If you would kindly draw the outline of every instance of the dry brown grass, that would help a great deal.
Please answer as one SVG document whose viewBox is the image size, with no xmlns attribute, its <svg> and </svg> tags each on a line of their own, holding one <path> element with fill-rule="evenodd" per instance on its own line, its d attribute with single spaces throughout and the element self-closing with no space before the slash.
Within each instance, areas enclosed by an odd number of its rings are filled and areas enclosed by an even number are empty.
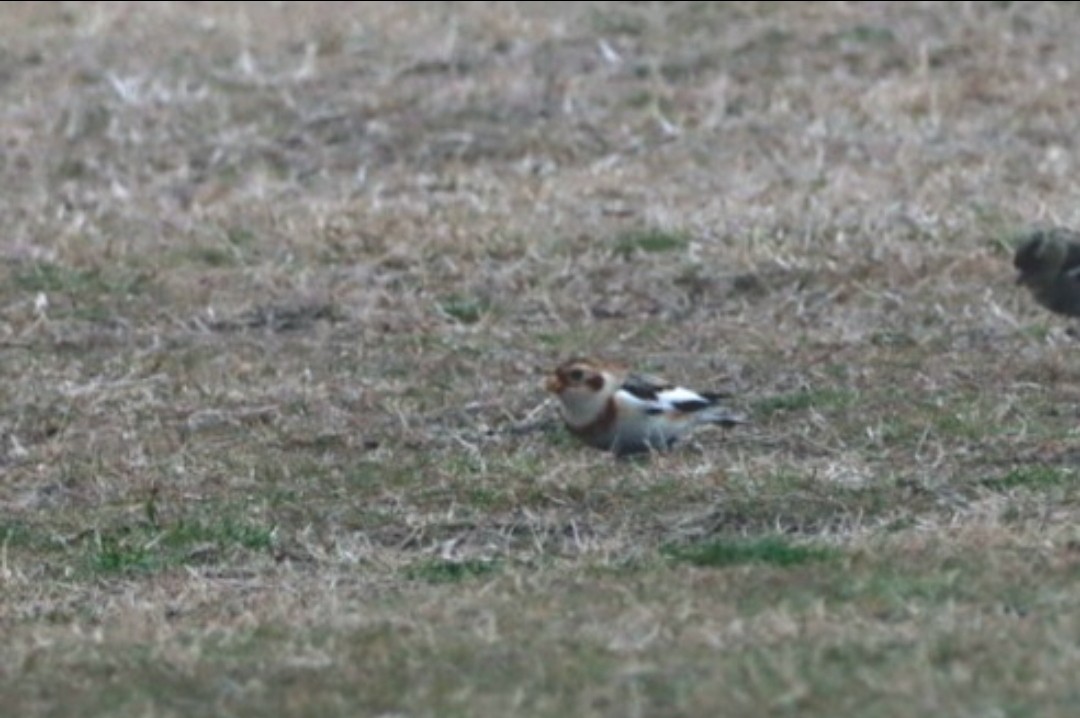
<svg viewBox="0 0 1080 718">
<path fill-rule="evenodd" d="M 1011 284 L 1009 234 L 1033 222 L 1080 226 L 1076 149 L 1080 108 L 1080 13 L 1068 3 L 430 3 L 414 4 L 12 3 L 0 5 L 0 429 L 0 703 L 8 715 L 641 715 L 1073 716 L 1077 700 L 1080 570 L 1076 442 L 1080 373 L 1067 323 L 1045 313 Z M 733 388 L 755 425 L 728 433 L 703 431 L 691 446 L 652 461 L 617 461 L 569 441 L 540 389 L 541 374 L 564 356 L 585 352 L 615 356 L 696 386 Z"/>
</svg>

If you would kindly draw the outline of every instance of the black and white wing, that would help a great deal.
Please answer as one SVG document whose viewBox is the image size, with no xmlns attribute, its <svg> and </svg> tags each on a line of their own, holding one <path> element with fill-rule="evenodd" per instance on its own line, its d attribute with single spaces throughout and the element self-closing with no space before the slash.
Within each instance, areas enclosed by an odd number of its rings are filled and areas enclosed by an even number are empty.
<svg viewBox="0 0 1080 718">
<path fill-rule="evenodd" d="M 697 392 L 683 387 L 675 386 L 656 377 L 638 374 L 630 374 L 624 381 L 620 388 L 626 397 L 644 410 L 646 414 L 675 416 L 699 414 L 702 421 L 726 424 L 743 423 L 743 419 L 717 404 L 726 395 L 714 392 Z"/>
</svg>

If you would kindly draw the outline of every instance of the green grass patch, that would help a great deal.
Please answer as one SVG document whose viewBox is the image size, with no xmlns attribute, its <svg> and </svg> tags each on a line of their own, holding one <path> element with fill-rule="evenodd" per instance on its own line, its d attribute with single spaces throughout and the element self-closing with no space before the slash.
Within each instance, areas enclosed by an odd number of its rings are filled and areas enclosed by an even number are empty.
<svg viewBox="0 0 1080 718">
<path fill-rule="evenodd" d="M 951 600 L 958 600 L 970 597 L 958 573 L 941 570 L 922 573 L 913 569 L 906 571 L 887 566 L 880 566 L 878 570 L 867 573 L 861 572 L 851 580 L 834 584 L 835 592 L 829 597 L 833 600 L 856 603 L 884 616 L 894 616 L 909 610 L 912 604 L 935 605 Z"/>
<path fill-rule="evenodd" d="M 43 532 L 26 523 L 19 521 L 2 521 L 0 525 L 0 547 L 5 547 L 9 549 L 21 549 L 54 550 L 60 548 L 61 544 L 54 539 L 53 534 Z"/>
<path fill-rule="evenodd" d="M 225 235 L 228 242 L 233 246 L 239 248 L 247 248 L 254 245 L 257 237 L 254 231 L 244 227 L 236 226 L 232 226 L 226 229 Z"/>
<path fill-rule="evenodd" d="M 227 268 L 240 266 L 243 262 L 245 255 L 255 244 L 257 237 L 254 231 L 244 227 L 236 226 L 231 226 L 224 229 L 221 242 L 196 245 L 183 251 L 182 256 L 189 261 L 212 268 Z"/>
<path fill-rule="evenodd" d="M 214 246 L 202 246 L 192 248 L 187 254 L 188 258 L 196 263 L 215 268 L 236 266 L 239 262 L 239 257 L 234 249 Z"/>
<path fill-rule="evenodd" d="M 610 342 L 613 335 L 617 334 L 617 324 L 613 322 L 606 322 L 599 324 L 591 323 L 587 326 L 576 326 L 551 332 L 538 332 L 534 335 L 536 343 L 549 349 L 554 353 L 549 355 L 552 362 L 552 368 L 557 359 L 562 359 L 571 355 L 588 354 L 594 351 L 602 354 Z"/>
<path fill-rule="evenodd" d="M 999 424 L 971 415 L 967 415 L 953 412 L 941 414 L 933 419 L 934 432 L 939 436 L 976 440 L 982 437 L 1000 432 L 1003 427 Z"/>
<path fill-rule="evenodd" d="M 452 295 L 442 300 L 439 305 L 442 312 L 462 324 L 474 324 L 480 321 L 491 309 L 490 303 L 482 299 L 466 297 L 458 295 Z"/>
<path fill-rule="evenodd" d="M 982 481 L 983 485 L 990 489 L 997 491 L 1005 491 L 1016 488 L 1040 489 L 1050 487 L 1054 487 L 1076 482 L 1076 474 L 1071 470 L 1050 466 L 1031 466 L 1013 469 L 1001 477 L 989 478 Z"/>
<path fill-rule="evenodd" d="M 481 486 L 466 490 L 466 496 L 467 500 L 470 505 L 480 509 L 490 510 L 506 503 L 508 498 L 505 492 L 488 487 Z"/>
<path fill-rule="evenodd" d="M 839 551 L 829 548 L 793 544 L 779 535 L 753 539 L 717 539 L 695 544 L 665 546 L 661 551 L 673 560 L 701 567 L 719 568 L 744 564 L 768 564 L 787 567 L 828 560 L 839 556 Z"/>
<path fill-rule="evenodd" d="M 1053 326 L 1049 324 L 1039 323 L 1034 323 L 1023 326 L 1020 330 L 1024 335 L 1040 342 L 1046 341 L 1052 333 Z"/>
<path fill-rule="evenodd" d="M 890 45 L 896 42 L 895 34 L 889 28 L 882 26 L 874 26 L 861 24 L 848 29 L 831 34 L 825 38 L 826 44 L 884 45 Z"/>
<path fill-rule="evenodd" d="M 35 262 L 14 273 L 13 282 L 17 288 L 26 291 L 63 293 L 74 297 L 90 295 L 131 295 L 144 291 L 150 279 L 146 274 L 135 271 L 126 272 L 112 271 L 107 272 L 96 268 L 81 269 L 50 262 Z"/>
<path fill-rule="evenodd" d="M 917 342 L 910 334 L 900 331 L 879 331 L 873 333 L 870 338 L 870 343 L 875 346 L 884 347 L 901 348 L 917 346 Z"/>
<path fill-rule="evenodd" d="M 634 37 L 641 36 L 648 28 L 647 19 L 637 14 L 633 14 L 624 8 L 616 6 L 610 8 L 606 7 L 602 10 L 598 9 L 591 9 L 589 15 L 589 23 L 595 31 L 604 35 L 613 36 L 624 35 Z"/>
<path fill-rule="evenodd" d="M 883 476 L 877 481 L 860 486 L 839 486 L 816 475 L 780 468 L 760 477 L 734 477 L 728 483 L 722 499 L 717 501 L 709 519 L 712 525 L 723 526 L 730 532 L 761 533 L 775 531 L 809 534 L 838 529 L 853 522 L 896 513 L 899 507 L 913 511 L 930 508 L 924 498 L 911 499 L 903 489 L 897 487 Z"/>
<path fill-rule="evenodd" d="M 625 99 L 626 107 L 634 109 L 643 109 L 652 105 L 655 101 L 655 97 L 653 93 L 646 89 L 642 89 L 633 92 Z"/>
<path fill-rule="evenodd" d="M 258 552 L 270 550 L 273 542 L 273 528 L 228 516 L 222 517 L 204 517 L 194 520 L 182 520 L 169 527 L 156 527 L 151 523 L 142 523 L 136 526 L 122 526 L 104 531 L 97 531 L 89 545 L 88 565 L 92 571 L 103 573 L 140 573 L 157 571 L 180 565 L 211 562 L 228 551 L 236 549 Z"/>
<path fill-rule="evenodd" d="M 656 229 L 625 232 L 616 238 L 614 246 L 614 254 L 626 258 L 637 252 L 641 252 L 654 254 L 680 251 L 686 248 L 690 242 L 689 236 L 683 233 L 671 232 Z"/>
<path fill-rule="evenodd" d="M 755 416 L 766 417 L 776 413 L 809 409 L 842 408 L 854 402 L 858 395 L 854 390 L 831 389 L 802 389 L 795 392 L 773 396 L 754 402 L 752 409 Z"/>
<path fill-rule="evenodd" d="M 405 569 L 404 574 L 407 579 L 434 584 L 456 583 L 467 579 L 495 573 L 500 566 L 498 561 L 491 560 L 473 559 L 462 561 L 453 561 L 438 559 L 432 559 L 415 563 Z"/>
<path fill-rule="evenodd" d="M 91 558 L 91 566 L 94 571 L 104 573 L 116 573 L 149 572 L 164 566 L 166 562 L 162 556 L 150 548 L 150 537 L 140 532 L 139 536 L 133 538 L 110 534 L 96 536 L 96 545 Z"/>
</svg>

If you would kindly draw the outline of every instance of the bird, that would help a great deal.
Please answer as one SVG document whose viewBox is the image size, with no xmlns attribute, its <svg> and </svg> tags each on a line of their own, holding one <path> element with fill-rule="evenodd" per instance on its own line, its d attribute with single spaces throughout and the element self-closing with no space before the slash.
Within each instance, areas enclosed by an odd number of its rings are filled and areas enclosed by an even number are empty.
<svg viewBox="0 0 1080 718">
<path fill-rule="evenodd" d="M 1038 229 L 1023 235 L 1016 249 L 1013 264 L 1018 271 L 1017 284 L 1027 287 L 1040 305 L 1055 313 L 1073 317 L 1080 316 L 1080 233 L 1064 228 L 1057 227 L 1048 229 Z"/>
<path fill-rule="evenodd" d="M 718 402 L 727 396 L 714 392 L 698 392 L 671 384 L 657 377 L 631 372 L 624 366 L 588 357 L 575 357 L 562 362 L 546 380 L 546 389 L 560 399 L 563 420 L 568 430 L 587 445 L 622 456 L 665 451 L 696 427 L 708 424 L 730 427 L 749 422 L 746 418 L 724 407 Z"/>
</svg>

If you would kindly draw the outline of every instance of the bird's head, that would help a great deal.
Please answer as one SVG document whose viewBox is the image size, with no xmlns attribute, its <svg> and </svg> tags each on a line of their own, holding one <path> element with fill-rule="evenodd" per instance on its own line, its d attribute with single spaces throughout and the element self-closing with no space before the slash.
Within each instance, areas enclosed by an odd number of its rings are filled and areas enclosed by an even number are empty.
<svg viewBox="0 0 1080 718">
<path fill-rule="evenodd" d="M 1058 274 L 1066 258 L 1067 244 L 1051 232 L 1037 231 L 1017 247 L 1014 257 L 1014 266 L 1018 271 L 1017 284 L 1032 284 L 1048 276 Z"/>
<path fill-rule="evenodd" d="M 567 419 L 574 423 L 579 423 L 597 414 L 617 387 L 618 380 L 612 369 L 601 362 L 590 358 L 574 358 L 560 364 L 548 378 L 544 388 L 558 396 L 563 405 Z"/>
</svg>

